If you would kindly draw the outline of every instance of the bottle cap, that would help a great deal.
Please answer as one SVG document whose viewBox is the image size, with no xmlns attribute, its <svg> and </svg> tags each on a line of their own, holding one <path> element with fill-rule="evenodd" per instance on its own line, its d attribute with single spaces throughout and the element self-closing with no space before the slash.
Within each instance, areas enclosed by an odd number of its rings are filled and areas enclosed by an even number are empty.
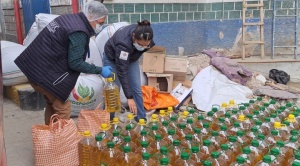
<svg viewBox="0 0 300 166">
<path fill-rule="evenodd" d="M 216 131 L 211 131 L 211 135 L 214 136 L 218 136 L 220 134 Z"/>
<path fill-rule="evenodd" d="M 168 112 L 173 111 L 173 107 L 168 107 Z"/>
<path fill-rule="evenodd" d="M 107 78 L 107 82 L 113 82 L 114 81 L 112 77 L 108 77 L 110 78 Z"/>
<path fill-rule="evenodd" d="M 193 154 L 194 153 L 198 153 L 200 150 L 198 146 L 192 146 L 191 150 Z"/>
<path fill-rule="evenodd" d="M 246 107 L 249 107 L 251 105 L 248 103 L 244 103 L 245 108 Z"/>
<path fill-rule="evenodd" d="M 234 122 L 234 127 L 240 127 L 240 123 L 238 122 Z"/>
<path fill-rule="evenodd" d="M 210 124 L 206 122 L 204 124 L 203 122 L 203 127 L 207 129 L 208 128 L 210 127 Z"/>
<path fill-rule="evenodd" d="M 290 133 L 292 136 L 298 136 L 299 134 L 298 130 L 291 130 Z"/>
<path fill-rule="evenodd" d="M 269 116 L 272 118 L 276 118 L 277 116 L 277 114 L 275 113 L 273 113 Z"/>
<path fill-rule="evenodd" d="M 270 122 L 270 120 L 271 122 L 270 117 L 265 117 L 264 120 L 266 122 Z"/>
<path fill-rule="evenodd" d="M 257 101 L 262 101 L 262 97 L 257 97 Z"/>
<path fill-rule="evenodd" d="M 124 138 L 124 142 L 131 142 L 131 137 L 129 136 L 125 136 Z"/>
<path fill-rule="evenodd" d="M 298 160 L 300 160 L 300 152 L 299 152 L 295 154 L 295 158 Z"/>
<path fill-rule="evenodd" d="M 273 136 L 278 136 L 279 132 L 278 130 L 272 130 L 271 133 Z"/>
<path fill-rule="evenodd" d="M 130 146 L 124 146 L 123 150 L 125 153 L 129 153 L 131 150 Z"/>
<path fill-rule="evenodd" d="M 143 153 L 142 156 L 143 160 L 149 160 L 150 158 L 150 154 L 146 152 L 147 153 Z"/>
<path fill-rule="evenodd" d="M 193 120 L 194 119 L 191 118 L 187 119 L 187 124 L 193 124 Z"/>
<path fill-rule="evenodd" d="M 245 163 L 245 159 L 243 157 L 239 156 L 236 158 L 236 162 L 239 164 L 244 164 Z"/>
<path fill-rule="evenodd" d="M 238 120 L 243 122 L 244 121 L 246 120 L 244 115 L 239 115 Z"/>
<path fill-rule="evenodd" d="M 280 106 L 280 110 L 283 111 L 287 108 L 284 106 Z"/>
<path fill-rule="evenodd" d="M 238 112 L 238 110 L 234 109 L 232 111 L 233 114 L 237 114 Z"/>
<path fill-rule="evenodd" d="M 153 130 L 158 130 L 158 125 L 154 125 L 150 128 Z"/>
<path fill-rule="evenodd" d="M 223 125 L 224 126 L 221 126 L 220 130 L 223 131 L 227 131 L 228 127 L 227 129 L 227 126 Z"/>
<path fill-rule="evenodd" d="M 276 142 L 276 145 L 279 147 L 284 147 L 285 146 L 285 142 L 284 142 L 281 140 L 280 140 Z"/>
<path fill-rule="evenodd" d="M 280 153 L 279 149 L 275 148 L 272 148 L 271 151 L 271 155 L 278 156 Z"/>
<path fill-rule="evenodd" d="M 221 146 L 221 150 L 228 150 L 229 148 L 230 147 L 226 144 L 222 144 Z"/>
<path fill-rule="evenodd" d="M 224 123 L 225 122 L 225 118 L 223 117 L 221 117 L 217 120 L 220 120 L 218 121 Z"/>
<path fill-rule="evenodd" d="M 240 105 L 239 110 L 241 110 L 241 111 L 246 109 L 245 106 L 241 106 Z"/>
<path fill-rule="evenodd" d="M 184 160 L 188 160 L 189 158 L 189 154 L 185 152 L 181 152 L 181 159 Z"/>
<path fill-rule="evenodd" d="M 180 146 L 180 143 L 182 143 L 178 140 L 174 140 L 173 143 L 174 146 Z"/>
<path fill-rule="evenodd" d="M 236 142 L 237 141 L 237 137 L 233 136 L 229 136 L 229 142 Z"/>
<path fill-rule="evenodd" d="M 262 111 L 265 111 L 265 107 L 260 107 L 261 112 Z"/>
<path fill-rule="evenodd" d="M 226 108 L 227 107 L 227 103 L 226 102 L 222 102 L 221 106 L 222 108 Z"/>
<path fill-rule="evenodd" d="M 139 119 L 139 123 L 137 124 L 142 125 L 146 125 L 145 119 Z"/>
<path fill-rule="evenodd" d="M 229 99 L 229 105 L 234 105 L 235 103 L 235 101 L 231 99 L 230 101 Z"/>
<path fill-rule="evenodd" d="M 142 131 L 141 129 L 140 135 L 145 136 L 147 135 L 147 131 L 143 129 Z"/>
<path fill-rule="evenodd" d="M 215 112 L 210 111 L 207 113 L 207 117 L 208 116 L 212 117 L 214 113 Z"/>
<path fill-rule="evenodd" d="M 115 145 L 114 142 L 108 142 L 107 145 L 108 148 L 114 148 Z"/>
<path fill-rule="evenodd" d="M 83 133 L 84 137 L 89 137 L 91 135 L 90 131 L 84 131 Z"/>
<path fill-rule="evenodd" d="M 253 104 L 255 101 L 253 100 L 249 100 L 249 103 Z"/>
<path fill-rule="evenodd" d="M 290 122 L 288 121 L 283 121 L 283 124 L 287 126 L 290 126 Z"/>
<path fill-rule="evenodd" d="M 119 118 L 115 117 L 114 119 L 113 117 L 112 124 L 118 124 L 119 122 Z"/>
<path fill-rule="evenodd" d="M 166 115 L 165 110 L 160 110 L 159 115 L 161 116 L 165 116 Z"/>
<path fill-rule="evenodd" d="M 262 125 L 262 121 L 258 120 L 256 120 L 255 123 L 255 125 L 260 126 Z"/>
<path fill-rule="evenodd" d="M 168 126 L 169 124 L 169 122 L 167 121 L 163 121 L 162 124 L 164 126 Z"/>
<path fill-rule="evenodd" d="M 173 116 L 169 119 L 173 122 L 177 121 L 177 117 L 175 116 Z"/>
<path fill-rule="evenodd" d="M 151 117 L 153 119 L 157 119 L 158 118 L 157 114 L 152 114 Z"/>
<path fill-rule="evenodd" d="M 126 125 L 125 129 L 128 130 L 132 130 L 132 126 L 129 124 L 127 125 Z"/>
<path fill-rule="evenodd" d="M 162 154 L 166 154 L 168 151 L 167 147 L 163 146 L 162 146 L 160 150 L 160 151 Z"/>
<path fill-rule="evenodd" d="M 291 107 L 292 106 L 292 102 L 291 104 L 290 102 L 286 104 L 286 107 Z"/>
<path fill-rule="evenodd" d="M 244 154 L 250 154 L 251 152 L 250 148 L 248 147 L 244 147 L 246 148 L 242 148 L 244 149 L 242 150 Z"/>
<path fill-rule="evenodd" d="M 268 155 L 267 155 L 263 157 L 263 162 L 267 163 L 271 163 L 272 161 L 270 156 Z"/>
<path fill-rule="evenodd" d="M 264 103 L 264 107 L 269 107 L 269 103 Z"/>
<path fill-rule="evenodd" d="M 191 114 L 194 114 L 195 112 L 195 110 L 194 109 L 190 109 L 188 112 Z"/>
<path fill-rule="evenodd" d="M 217 152 L 212 152 L 211 157 L 215 159 L 219 157 L 220 155 L 220 153 L 216 151 Z"/>
<path fill-rule="evenodd" d="M 244 136 L 244 132 L 240 130 L 238 131 L 237 132 L 237 136 L 242 137 Z"/>
<path fill-rule="evenodd" d="M 292 166 L 300 166 L 300 162 L 296 161 L 293 161 L 292 164 Z"/>
<path fill-rule="evenodd" d="M 148 142 L 147 141 L 143 141 L 142 140 L 141 145 L 143 148 L 147 148 L 148 146 Z"/>
<path fill-rule="evenodd" d="M 292 142 L 297 142 L 298 141 L 298 137 L 294 136 L 291 136 L 289 140 Z"/>
<path fill-rule="evenodd" d="M 253 119 L 253 115 L 252 114 L 248 114 L 246 117 L 249 119 Z"/>
<path fill-rule="evenodd" d="M 158 134 L 156 135 L 155 136 L 155 140 L 161 140 L 162 138 L 163 137 L 159 134 Z"/>
<path fill-rule="evenodd" d="M 199 128 L 194 128 L 194 133 L 196 134 L 200 134 L 201 133 L 201 129 Z"/>
<path fill-rule="evenodd" d="M 214 113 L 218 111 L 218 108 L 214 107 L 212 108 L 212 112 L 214 112 Z"/>
<path fill-rule="evenodd" d="M 190 134 L 187 134 L 185 137 L 186 140 L 192 140 L 193 138 L 194 137 Z"/>
<path fill-rule="evenodd" d="M 116 130 L 113 131 L 113 136 L 115 137 L 120 135 L 120 132 Z"/>
<path fill-rule="evenodd" d="M 255 133 L 258 132 L 258 127 L 257 129 L 254 125 L 254 127 L 251 127 L 251 131 Z"/>
<path fill-rule="evenodd" d="M 168 130 L 168 135 L 175 135 L 175 130 L 171 129 Z"/>
<path fill-rule="evenodd" d="M 183 111 L 183 116 L 188 116 L 189 114 L 189 112 L 187 111 Z"/>
<path fill-rule="evenodd" d="M 252 140 L 251 145 L 255 147 L 259 147 L 259 142 L 256 140 Z"/>
<path fill-rule="evenodd" d="M 169 163 L 169 159 L 167 158 L 163 158 L 160 160 L 160 164 L 163 165 L 168 165 Z"/>
<path fill-rule="evenodd" d="M 230 113 L 226 112 L 228 113 L 225 113 L 225 118 L 230 118 L 231 117 Z"/>
<path fill-rule="evenodd" d="M 197 117 L 197 118 L 199 121 L 204 120 L 204 117 L 200 115 L 200 116 Z"/>
<path fill-rule="evenodd" d="M 99 142 L 103 140 L 103 137 L 100 135 L 96 135 L 95 138 L 96 141 Z"/>
<path fill-rule="evenodd" d="M 263 140 L 265 139 L 265 135 L 261 134 L 258 134 L 258 139 Z"/>
<path fill-rule="evenodd" d="M 128 114 L 127 116 L 127 120 L 128 119 L 130 120 L 134 118 L 133 114 Z"/>
<path fill-rule="evenodd" d="M 274 122 L 274 128 L 276 129 L 281 128 L 281 123 L 279 122 Z"/>
<path fill-rule="evenodd" d="M 181 123 L 179 125 L 180 130 L 181 129 L 185 129 L 186 127 L 186 125 Z"/>
<path fill-rule="evenodd" d="M 210 146 L 211 145 L 211 141 L 209 140 L 204 140 L 203 143 L 204 146 Z"/>
<path fill-rule="evenodd" d="M 272 99 L 270 102 L 270 104 L 276 104 L 276 101 Z"/>
<path fill-rule="evenodd" d="M 208 160 L 207 160 L 203 162 L 203 166 L 212 166 L 212 162 Z"/>
<path fill-rule="evenodd" d="M 253 113 L 255 115 L 259 115 L 259 110 L 254 110 Z"/>
</svg>

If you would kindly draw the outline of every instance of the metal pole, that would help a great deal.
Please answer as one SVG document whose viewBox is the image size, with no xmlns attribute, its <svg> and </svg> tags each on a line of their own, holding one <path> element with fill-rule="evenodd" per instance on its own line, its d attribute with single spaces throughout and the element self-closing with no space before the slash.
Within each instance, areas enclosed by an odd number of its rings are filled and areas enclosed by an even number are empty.
<svg viewBox="0 0 300 166">
<path fill-rule="evenodd" d="M 76 0 L 72 0 L 72 10 L 74 14 L 78 13 L 78 1 Z"/>
<path fill-rule="evenodd" d="M 294 47 L 295 45 L 294 52 L 294 59 L 297 59 L 298 49 L 298 14 L 299 16 L 298 11 L 298 2 L 299 4 L 298 0 L 295 0 L 295 42 Z"/>
<path fill-rule="evenodd" d="M 14 0 L 14 11 L 15 15 L 16 29 L 18 42 L 19 44 L 23 44 L 23 38 L 22 29 L 21 22 L 20 11 L 19 2 L 18 0 Z"/>
<path fill-rule="evenodd" d="M 3 56 L 0 56 L 0 166 L 6 166 L 7 164 L 5 148 L 4 139 L 4 135 L 3 118 L 3 90 L 2 73 L 2 59 L 1 57 Z M 0 50 L 0 55 L 2 55 L 1 53 L 1 49 Z M 0 47 L 1 47 L 1 43 L 0 42 Z"/>
<path fill-rule="evenodd" d="M 273 0 L 273 14 L 272 29 L 272 33 L 271 48 L 271 58 L 274 59 L 274 51 L 275 53 L 274 49 L 274 45 L 275 35 L 274 37 L 275 33 L 275 24 L 276 10 L 276 0 Z"/>
</svg>

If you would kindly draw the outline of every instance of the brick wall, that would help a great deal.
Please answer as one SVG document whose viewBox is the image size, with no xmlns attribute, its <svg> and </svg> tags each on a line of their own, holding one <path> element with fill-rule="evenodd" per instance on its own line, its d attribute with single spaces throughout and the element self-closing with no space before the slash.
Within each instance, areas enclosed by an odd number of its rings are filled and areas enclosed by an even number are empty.
<svg viewBox="0 0 300 166">
<path fill-rule="evenodd" d="M 10 41 L 17 42 L 16 29 L 15 17 L 14 10 L 12 9 L 4 9 L 3 11 L 5 23 L 6 35 L 6 40 Z M 24 25 L 23 14 L 22 9 L 20 10 L 21 22 L 23 32 L 23 36 L 25 36 L 25 30 Z"/>
</svg>

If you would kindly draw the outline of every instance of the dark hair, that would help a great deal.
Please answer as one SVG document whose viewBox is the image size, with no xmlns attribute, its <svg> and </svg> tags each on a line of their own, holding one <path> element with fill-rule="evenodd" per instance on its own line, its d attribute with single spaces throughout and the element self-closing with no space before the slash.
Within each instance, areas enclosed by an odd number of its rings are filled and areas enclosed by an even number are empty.
<svg viewBox="0 0 300 166">
<path fill-rule="evenodd" d="M 138 40 L 152 40 L 153 38 L 153 31 L 150 25 L 150 22 L 146 20 L 142 20 L 144 21 L 137 21 L 137 25 L 138 24 L 136 28 L 133 33 L 135 34 L 135 38 Z"/>
</svg>

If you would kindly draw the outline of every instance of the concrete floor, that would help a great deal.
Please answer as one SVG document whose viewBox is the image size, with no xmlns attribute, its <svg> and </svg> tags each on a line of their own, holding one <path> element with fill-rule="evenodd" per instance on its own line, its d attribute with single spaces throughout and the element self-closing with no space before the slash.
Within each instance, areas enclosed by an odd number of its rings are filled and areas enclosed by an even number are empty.
<svg viewBox="0 0 300 166">
<path fill-rule="evenodd" d="M 33 150 L 33 146 L 31 133 L 31 129 L 32 125 L 37 124 L 44 124 L 44 110 L 36 111 L 25 111 L 21 110 L 19 106 L 18 106 L 9 99 L 4 99 L 3 109 L 4 113 L 4 133 L 6 150 L 7 158 L 7 166 L 34 166 Z"/>
</svg>

